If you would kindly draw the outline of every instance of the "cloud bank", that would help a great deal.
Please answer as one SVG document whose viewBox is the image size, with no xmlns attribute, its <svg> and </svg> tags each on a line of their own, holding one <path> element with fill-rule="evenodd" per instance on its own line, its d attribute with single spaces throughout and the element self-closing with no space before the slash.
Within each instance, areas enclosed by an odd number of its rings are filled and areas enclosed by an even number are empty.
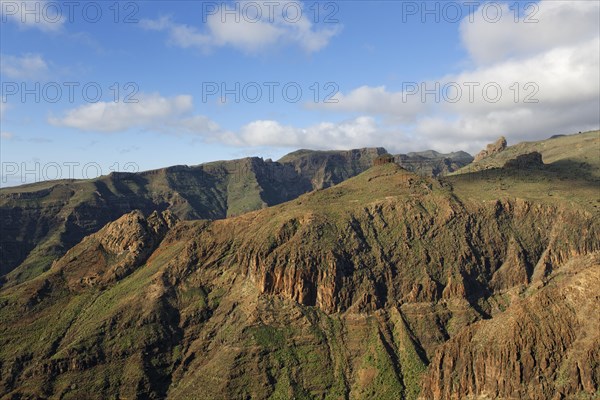
<svg viewBox="0 0 600 400">
<path fill-rule="evenodd" d="M 516 23 L 506 3 L 502 19 L 494 24 L 483 20 L 481 9 L 464 18 L 459 27 L 463 46 L 468 52 L 468 67 L 459 73 L 441 76 L 435 81 L 409 83 L 400 91 L 392 91 L 383 86 L 362 86 L 336 96 L 337 103 L 306 106 L 330 113 L 333 119 L 341 113 L 355 114 L 334 122 L 328 121 L 301 127 L 291 126 L 279 121 L 262 119 L 249 122 L 235 131 L 225 130 L 207 116 L 194 114 L 193 98 L 185 95 L 165 99 L 157 94 L 143 99 L 136 105 L 100 103 L 69 110 L 62 117 L 50 119 L 51 123 L 87 131 L 113 132 L 134 128 L 200 135 L 207 140 L 238 146 L 263 146 L 325 148 L 346 148 L 368 146 L 384 146 L 393 151 L 406 151 L 430 148 L 441 151 L 464 150 L 474 153 L 501 134 L 510 141 L 541 139 L 550 135 L 598 128 L 600 124 L 600 33 L 600 2 L 541 0 L 537 5 L 534 24 Z M 252 24 L 223 22 L 219 15 L 208 17 L 207 28 L 202 32 L 193 27 L 176 23 L 168 17 L 144 22 L 145 28 L 167 32 L 171 42 L 179 46 L 208 50 L 215 47 L 230 46 L 249 52 L 260 51 L 280 39 L 298 45 L 310 52 L 322 49 L 337 32 L 318 30 L 308 20 L 294 25 L 279 21 Z M 421 85 L 450 89 L 438 100 L 430 95 L 423 98 Z M 457 86 L 462 92 L 458 97 Z"/>
<path fill-rule="evenodd" d="M 249 54 L 262 52 L 279 44 L 294 45 L 299 47 L 308 53 L 316 52 L 327 46 L 332 38 L 339 33 L 341 28 L 339 24 L 318 27 L 309 19 L 307 13 L 303 8 L 301 2 L 290 1 L 270 2 L 277 6 L 268 7 L 269 2 L 237 2 L 231 4 L 221 3 L 209 3 L 215 7 L 203 10 L 206 28 L 202 30 L 190 25 L 175 22 L 170 16 L 162 16 L 156 20 L 146 19 L 139 21 L 142 29 L 167 32 L 169 43 L 182 48 L 195 48 L 205 52 L 221 47 L 231 47 Z M 287 8 L 288 12 L 283 11 Z"/>
</svg>

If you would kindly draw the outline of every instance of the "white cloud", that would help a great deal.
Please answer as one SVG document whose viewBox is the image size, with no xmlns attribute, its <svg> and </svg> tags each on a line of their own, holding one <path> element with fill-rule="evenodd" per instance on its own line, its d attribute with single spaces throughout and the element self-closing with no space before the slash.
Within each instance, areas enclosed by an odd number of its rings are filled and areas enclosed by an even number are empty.
<svg viewBox="0 0 600 400">
<path fill-rule="evenodd" d="M 462 41 L 474 61 L 479 64 L 488 64 L 512 58 L 528 57 L 558 47 L 575 45 L 598 36 L 598 28 L 600 24 L 600 2 L 596 1 L 566 0 L 543 0 L 537 3 L 520 4 L 517 8 L 525 8 L 529 15 L 517 16 L 519 22 L 515 22 L 514 3 L 493 3 L 501 8 L 501 18 L 496 22 L 490 22 L 496 19 L 493 11 L 486 12 L 486 5 L 482 4 L 472 17 L 463 19 L 460 26 Z M 490 15 L 492 20 L 485 16 Z"/>
<path fill-rule="evenodd" d="M 26 54 L 20 57 L 11 55 L 0 54 L 0 72 L 4 77 L 14 79 L 25 79 L 34 80 L 43 78 L 48 73 L 48 64 L 40 54 Z"/>
<path fill-rule="evenodd" d="M 273 2 L 271 6 L 258 2 L 250 2 L 254 5 L 248 9 L 244 6 L 249 2 L 234 2 L 230 4 L 220 3 L 213 12 L 206 16 L 206 29 L 201 31 L 195 27 L 174 22 L 170 17 L 164 16 L 156 20 L 141 20 L 140 24 L 145 30 L 168 31 L 169 43 L 184 48 L 197 48 L 203 51 L 209 51 L 214 48 L 228 46 L 232 47 L 247 53 L 256 53 L 280 44 L 295 44 L 307 52 L 316 52 L 327 46 L 332 37 L 339 33 L 340 25 L 329 25 L 325 28 L 317 29 L 307 16 L 307 10 L 301 11 L 298 19 L 292 15 L 286 14 L 286 19 L 282 11 L 288 3 L 293 4 L 295 9 L 303 4 L 299 2 L 283 1 L 285 2 Z M 262 18 L 257 18 L 256 7 L 259 7 Z M 223 10 L 233 10 L 236 6 L 234 13 L 224 13 Z"/>
<path fill-rule="evenodd" d="M 62 5 L 57 2 L 42 0 L 26 0 L 22 1 L 0 0 L 0 16 L 3 24 L 6 21 L 11 21 L 23 29 L 35 28 L 45 32 L 55 32 L 60 31 L 66 20 L 63 15 Z"/>
<path fill-rule="evenodd" d="M 598 110 L 600 106 L 600 101 L 582 102 L 579 106 L 565 109 L 559 106 L 540 108 L 521 107 L 510 110 L 500 110 L 482 114 L 463 116 L 459 115 L 426 117 L 420 120 L 414 129 L 414 135 L 420 138 L 430 146 L 443 151 L 448 151 L 461 149 L 474 154 L 501 135 L 506 136 L 510 145 L 525 140 L 539 140 L 555 134 L 561 134 L 598 129 Z"/>
<path fill-rule="evenodd" d="M 392 118 L 397 121 L 407 122 L 413 120 L 415 116 L 424 111 L 426 107 L 425 103 L 421 101 L 421 97 L 408 94 L 414 89 L 412 84 L 406 83 L 406 92 L 391 92 L 387 90 L 385 86 L 372 87 L 366 86 L 362 86 L 349 92 L 348 94 L 338 93 L 332 98 L 333 102 L 315 104 L 313 103 L 306 105 L 310 108 L 323 108 L 335 111 L 366 113 L 377 115 L 384 115 Z"/>
<path fill-rule="evenodd" d="M 199 115 L 195 115 L 174 121 L 169 124 L 169 130 L 175 132 L 180 132 L 204 135 L 206 139 L 212 140 L 217 136 L 225 135 L 225 133 L 217 123 L 205 116 Z"/>
<path fill-rule="evenodd" d="M 463 149 L 474 153 L 499 135 L 505 135 L 512 144 L 521 140 L 537 140 L 554 134 L 596 129 L 600 126 L 600 42 L 599 27 L 600 2 L 542 0 L 538 3 L 537 24 L 514 23 L 514 16 L 506 4 L 502 5 L 504 19 L 496 24 L 483 21 L 481 9 L 474 13 L 475 23 L 468 23 L 469 16 L 461 23 L 462 39 L 475 65 L 459 73 L 440 77 L 437 81 L 442 89 L 447 84 L 458 84 L 462 91 L 462 96 L 456 100 L 452 89 L 436 101 L 432 94 L 422 99 L 422 88 L 415 94 L 388 91 L 383 87 L 360 87 L 346 94 L 338 95 L 339 103 L 332 105 L 322 104 L 310 106 L 333 111 L 348 111 L 386 118 L 387 129 L 394 132 L 398 143 L 410 147 L 417 145 L 443 151 Z M 503 90 L 497 101 L 491 102 L 496 93 L 491 85 L 487 100 L 482 89 L 486 84 L 497 85 Z M 432 89 L 437 82 L 423 82 L 426 88 Z M 471 82 L 475 83 L 472 100 L 469 95 Z"/>
<path fill-rule="evenodd" d="M 230 135 L 223 138 L 231 144 L 242 146 L 265 146 L 288 147 L 308 147 L 318 149 L 334 149 L 356 147 L 363 147 L 371 144 L 376 140 L 383 140 L 385 134 L 372 117 L 360 117 L 338 123 L 325 122 L 304 128 L 297 128 L 290 126 L 285 126 L 276 121 L 268 120 L 258 120 L 243 126 L 237 135 Z"/>
<path fill-rule="evenodd" d="M 99 102 L 85 105 L 69 110 L 61 117 L 50 117 L 49 121 L 52 125 L 70 127 L 84 131 L 107 132 L 116 132 L 134 128 L 158 129 L 169 126 L 173 121 L 191 111 L 193 106 L 191 95 L 181 95 L 169 98 L 162 97 L 157 94 L 146 95 L 140 94 L 137 103 L 111 102 Z"/>
<path fill-rule="evenodd" d="M 145 29 L 159 31 L 168 31 L 169 35 L 169 43 L 185 48 L 195 47 L 207 50 L 211 45 L 211 39 L 210 35 L 203 34 L 195 28 L 184 24 L 177 24 L 172 21 L 171 17 L 167 16 L 164 16 L 156 20 L 152 20 L 144 19 L 140 21 L 140 26 Z"/>
<path fill-rule="evenodd" d="M 141 128 L 148 131 L 170 134 L 188 134 L 197 135 L 209 142 L 220 142 L 228 145 L 256 147 L 261 146 L 286 147 L 307 147 L 320 149 L 333 148 L 342 149 L 367 146 L 374 142 L 383 143 L 391 137 L 373 118 L 364 116 L 337 123 L 325 122 L 302 128 L 284 125 L 272 120 L 257 120 L 244 125 L 236 132 L 223 129 L 214 121 L 205 116 L 192 113 L 193 101 L 191 96 L 184 95 L 168 98 L 156 94 L 148 96 L 140 96 L 140 102 L 131 104 L 103 102 L 85 105 L 66 111 L 62 117 L 50 117 L 49 121 L 52 125 L 68 127 L 87 132 L 120 132 L 133 128 Z"/>
<path fill-rule="evenodd" d="M 529 107 L 542 108 L 552 105 L 561 105 L 567 107 L 577 104 L 581 101 L 591 101 L 600 97 L 600 77 L 598 73 L 600 62 L 600 36 L 575 45 L 554 48 L 542 53 L 518 60 L 510 60 L 464 72 L 455 76 L 443 77 L 442 82 L 476 82 L 481 84 L 475 92 L 480 101 L 470 103 L 466 93 L 456 104 L 446 103 L 449 109 L 462 112 L 477 113 L 484 111 L 503 109 L 513 109 L 523 104 L 527 104 Z M 490 82 L 496 83 L 504 90 L 498 102 L 483 101 L 482 90 L 483 85 Z M 538 103 L 526 103 L 527 95 L 532 95 L 531 100 L 538 100 Z M 529 90 L 524 88 L 527 83 L 535 84 Z M 515 84 L 518 83 L 519 91 L 517 96 Z M 535 86 L 539 89 L 534 96 Z"/>
</svg>

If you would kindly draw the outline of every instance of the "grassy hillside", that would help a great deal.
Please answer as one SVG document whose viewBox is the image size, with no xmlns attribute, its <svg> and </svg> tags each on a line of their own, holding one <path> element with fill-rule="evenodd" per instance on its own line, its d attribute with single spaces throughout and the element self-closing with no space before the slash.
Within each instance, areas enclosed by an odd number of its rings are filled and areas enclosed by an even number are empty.
<svg viewBox="0 0 600 400">
<path fill-rule="evenodd" d="M 568 135 L 558 135 L 545 140 L 533 142 L 522 142 L 508 147 L 503 151 L 468 165 L 449 175 L 454 175 L 470 173 L 487 169 L 502 167 L 508 161 L 515 158 L 519 155 L 536 151 L 542 154 L 544 163 L 553 166 L 553 170 L 566 174 L 570 173 L 575 176 L 581 173 L 600 179 L 600 131 L 591 131 L 583 133 Z"/>
<path fill-rule="evenodd" d="M 451 174 L 447 179 L 461 196 L 490 201 L 497 199 L 513 197 L 525 198 L 548 204 L 563 204 L 578 205 L 597 215 L 600 210 L 600 131 L 561 136 L 538 142 L 526 142 L 511 146 L 499 153 L 469 165 Z M 509 160 L 534 151 L 541 153 L 545 165 L 541 167 L 502 168 Z"/>
</svg>

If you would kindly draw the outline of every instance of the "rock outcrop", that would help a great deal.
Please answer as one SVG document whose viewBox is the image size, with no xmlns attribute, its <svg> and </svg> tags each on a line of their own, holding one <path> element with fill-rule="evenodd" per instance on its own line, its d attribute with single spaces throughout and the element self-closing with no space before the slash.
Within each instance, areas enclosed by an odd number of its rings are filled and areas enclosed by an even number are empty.
<svg viewBox="0 0 600 400">
<path fill-rule="evenodd" d="M 375 159 L 373 165 L 378 166 L 395 162 L 394 158 L 395 157 L 390 154 L 383 154 L 376 158 Z"/>
<path fill-rule="evenodd" d="M 530 153 L 522 154 L 513 159 L 509 160 L 504 164 L 504 168 L 522 169 L 539 168 L 543 168 L 544 164 L 542 159 L 542 155 L 538 152 L 532 152 Z"/>
<path fill-rule="evenodd" d="M 179 221 L 170 211 L 154 212 L 147 218 L 138 210 L 125 215 L 104 227 L 98 232 L 85 238 L 79 245 L 67 252 L 65 256 L 53 264 L 52 270 L 59 271 L 67 283 L 68 287 L 74 290 L 97 286 L 101 287 L 122 279 L 130 274 L 145 261 L 156 249 L 168 231 Z"/>
<path fill-rule="evenodd" d="M 487 145 L 486 149 L 483 150 L 475 156 L 474 161 L 475 163 L 485 158 L 490 156 L 501 152 L 505 150 L 507 146 L 506 137 L 502 136 L 495 142 Z"/>
</svg>

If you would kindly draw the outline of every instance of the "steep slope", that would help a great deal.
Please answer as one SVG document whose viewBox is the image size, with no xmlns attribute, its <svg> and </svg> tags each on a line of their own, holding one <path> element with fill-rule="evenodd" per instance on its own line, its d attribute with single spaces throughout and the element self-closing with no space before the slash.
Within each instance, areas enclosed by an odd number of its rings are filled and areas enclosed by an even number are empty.
<svg viewBox="0 0 600 400">
<path fill-rule="evenodd" d="M 324 184 L 323 176 L 328 175 L 328 185 L 350 178 L 367 169 L 381 149 L 362 149 L 348 152 L 332 152 L 322 166 L 285 164 L 254 158 L 209 163 L 193 167 L 179 166 L 134 174 L 115 173 L 92 180 L 45 182 L 0 190 L 0 233 L 2 237 L 0 244 L 0 278 L 16 269 L 8 278 L 9 282 L 19 282 L 34 276 L 47 269 L 53 259 L 60 256 L 84 237 L 124 214 L 137 209 L 147 213 L 156 210 L 170 210 L 180 219 L 223 218 L 285 202 Z M 331 175 L 326 170 L 332 169 L 335 173 Z"/>
<path fill-rule="evenodd" d="M 545 396 L 560 393 L 592 397 L 599 387 L 593 371 L 599 360 L 590 343 L 597 343 L 599 332 L 582 319 L 592 320 L 592 289 L 597 281 L 597 262 L 581 261 L 600 250 L 600 221 L 592 208 L 560 201 L 540 202 L 506 192 L 503 199 L 491 201 L 461 194 L 457 187 L 413 174 L 392 163 L 373 168 L 332 188 L 312 192 L 284 204 L 224 220 L 174 222 L 168 214 L 154 214 L 146 220 L 137 213 L 128 214 L 75 246 L 45 273 L 22 284 L 0 290 L 0 395 L 36 398 L 330 398 L 446 398 L 485 395 L 507 397 L 517 392 Z M 570 310 L 577 301 L 585 307 L 540 324 L 526 324 L 514 333 L 514 346 L 476 353 L 477 343 L 494 344 L 499 332 L 493 322 L 509 323 L 513 315 L 534 318 L 537 309 L 549 302 L 558 305 L 555 311 Z M 496 368 L 478 385 L 461 382 L 448 372 L 456 364 L 469 371 L 488 362 Z M 517 340 L 540 333 L 535 345 L 562 346 L 549 359 L 545 352 L 532 355 L 532 362 L 507 358 L 532 347 Z M 147 235 L 147 244 L 132 258 L 124 249 Z M 547 284 L 575 272 L 572 284 Z M 474 350 L 466 357 L 456 355 L 463 343 Z M 491 387 L 492 379 L 512 381 L 510 385 Z M 535 386 L 539 370 L 550 384 Z M 556 332 L 570 332 L 568 341 L 560 342 Z M 115 242 L 113 233 L 119 230 L 126 239 Z"/>
<path fill-rule="evenodd" d="M 310 181 L 314 189 L 321 189 L 330 187 L 358 174 L 371 167 L 375 158 L 388 152 L 383 148 L 373 148 L 367 149 L 344 151 L 327 151 L 299 150 L 291 153 L 281 158 L 278 162 L 284 164 L 293 166 L 299 175 Z"/>
</svg>

